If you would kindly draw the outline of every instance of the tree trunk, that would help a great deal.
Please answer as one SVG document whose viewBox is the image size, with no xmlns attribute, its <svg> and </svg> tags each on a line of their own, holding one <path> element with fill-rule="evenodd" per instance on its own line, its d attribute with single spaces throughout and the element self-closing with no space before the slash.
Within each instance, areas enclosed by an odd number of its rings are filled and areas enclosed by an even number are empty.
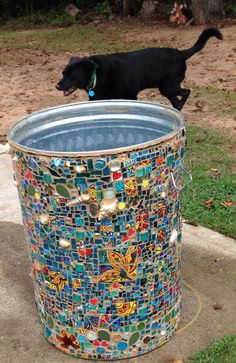
<svg viewBox="0 0 236 363">
<path fill-rule="evenodd" d="M 123 0 L 123 15 L 126 16 L 130 15 L 130 1 L 128 0 Z"/>
<path fill-rule="evenodd" d="M 144 0 L 142 6 L 141 12 L 140 13 L 146 17 L 150 17 L 151 16 L 155 13 L 156 9 L 156 5 L 154 4 L 153 0 Z"/>
<path fill-rule="evenodd" d="M 209 20 L 212 16 L 222 16 L 223 14 L 223 1 L 221 0 L 207 0 L 206 4 L 207 6 L 207 16 Z"/>
<path fill-rule="evenodd" d="M 30 0 L 30 8 L 29 6 L 30 10 L 30 15 L 32 16 L 33 15 L 34 7 L 34 0 Z"/>
<path fill-rule="evenodd" d="M 202 0 L 192 0 L 192 8 L 193 16 L 195 24 L 205 24 L 206 20 L 204 2 L 206 1 Z"/>
<path fill-rule="evenodd" d="M 25 10 L 23 11 L 25 11 L 25 15 L 27 15 L 27 17 L 30 13 L 29 3 L 28 0 L 25 0 L 24 3 Z"/>
<path fill-rule="evenodd" d="M 136 0 L 123 0 L 123 15 L 126 16 L 130 15 L 133 16 L 137 14 L 138 9 L 138 5 Z"/>
<path fill-rule="evenodd" d="M 113 14 L 116 14 L 120 12 L 121 10 L 122 5 L 118 4 L 118 1 L 116 0 L 108 0 L 109 5 Z"/>
<path fill-rule="evenodd" d="M 192 0 L 192 7 L 193 17 L 196 24 L 198 25 L 204 24 L 213 17 L 218 16 L 222 16 L 223 14 L 223 1 L 221 0 Z"/>
<path fill-rule="evenodd" d="M 25 10 L 24 8 L 25 15 L 30 16 L 33 14 L 34 8 L 34 0 L 24 0 L 24 6 Z"/>
</svg>

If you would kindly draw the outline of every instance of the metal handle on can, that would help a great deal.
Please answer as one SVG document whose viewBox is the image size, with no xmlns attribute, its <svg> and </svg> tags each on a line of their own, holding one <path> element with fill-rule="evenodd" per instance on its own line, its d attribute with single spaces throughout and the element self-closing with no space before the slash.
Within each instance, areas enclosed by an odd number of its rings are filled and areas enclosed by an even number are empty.
<svg viewBox="0 0 236 363">
<path fill-rule="evenodd" d="M 177 190 L 175 191 L 182 192 L 192 181 L 192 176 L 190 172 L 181 164 L 177 167 L 180 167 L 183 171 L 184 172 L 189 176 L 189 180 L 185 182 L 185 183 L 180 189 L 177 185 L 172 171 L 170 173 L 171 177 L 174 187 Z"/>
</svg>

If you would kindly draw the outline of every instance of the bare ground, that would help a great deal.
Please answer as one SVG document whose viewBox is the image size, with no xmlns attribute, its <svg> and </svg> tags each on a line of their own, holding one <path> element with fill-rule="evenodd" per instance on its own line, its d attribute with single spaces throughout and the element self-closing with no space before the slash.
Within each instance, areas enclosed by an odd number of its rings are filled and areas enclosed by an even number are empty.
<svg viewBox="0 0 236 363">
<path fill-rule="evenodd" d="M 73 95 L 66 98 L 54 88 L 59 77 L 72 52 L 60 53 L 9 48 L 2 47 L 0 51 L 1 77 L 0 90 L 1 94 L 0 109 L 0 135 L 4 135 L 11 124 L 29 113 L 40 109 L 67 103 L 87 100 L 87 94 L 78 90 Z M 221 42 L 215 39 L 210 39 L 204 50 L 192 57 L 188 62 L 188 67 L 185 82 L 186 86 L 194 89 L 183 111 L 188 123 L 202 125 L 236 133 L 236 116 L 232 112 L 232 101 L 228 96 L 236 91 L 236 25 L 232 25 L 222 29 L 225 40 Z M 130 24 L 127 28 L 122 29 L 124 42 L 128 43 L 137 42 L 144 42 L 148 48 L 150 42 L 165 43 L 181 49 L 191 46 L 196 40 L 203 28 L 199 27 L 182 28 L 182 29 L 163 26 Z M 147 90 L 140 93 L 139 98 L 155 101 L 160 101 L 168 104 L 167 100 L 161 97 L 157 90 Z M 207 87 L 211 87 L 215 90 L 223 90 L 223 99 L 208 102 L 208 94 Z"/>
</svg>

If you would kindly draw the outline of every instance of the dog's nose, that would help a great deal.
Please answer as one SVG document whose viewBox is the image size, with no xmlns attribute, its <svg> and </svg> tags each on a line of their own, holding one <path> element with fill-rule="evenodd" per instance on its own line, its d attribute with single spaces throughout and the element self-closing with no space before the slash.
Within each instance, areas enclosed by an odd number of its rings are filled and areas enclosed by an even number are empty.
<svg viewBox="0 0 236 363">
<path fill-rule="evenodd" d="M 57 90 L 61 90 L 61 86 L 59 82 L 55 87 Z"/>
</svg>

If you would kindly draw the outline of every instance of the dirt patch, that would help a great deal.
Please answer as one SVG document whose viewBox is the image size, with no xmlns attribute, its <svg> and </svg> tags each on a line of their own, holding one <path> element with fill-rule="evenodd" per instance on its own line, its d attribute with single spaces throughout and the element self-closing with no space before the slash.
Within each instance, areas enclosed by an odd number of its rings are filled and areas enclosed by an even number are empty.
<svg viewBox="0 0 236 363">
<path fill-rule="evenodd" d="M 0 135 L 4 135 L 11 124 L 30 113 L 36 110 L 62 104 L 87 100 L 86 92 L 78 91 L 70 97 L 66 98 L 54 88 L 62 70 L 72 52 L 60 53 L 47 52 L 36 50 L 19 50 L 12 48 L 2 48 L 0 52 L 1 76 L 0 90 L 1 94 L 0 123 Z M 189 123 L 220 128 L 235 133 L 236 129 L 236 120 L 230 110 L 232 105 L 225 98 L 224 108 L 220 116 L 218 112 L 222 104 L 208 104 L 206 93 L 201 94 L 201 87 L 211 86 L 223 92 L 227 98 L 227 92 L 236 92 L 236 25 L 222 29 L 225 41 L 221 42 L 215 39 L 210 39 L 204 50 L 197 54 L 188 61 L 188 67 L 185 82 L 186 86 L 200 88 L 199 95 L 192 93 L 183 111 Z M 181 29 L 155 25 L 144 24 L 140 25 L 129 23 L 123 31 L 124 43 L 141 42 L 148 46 L 152 46 L 156 42 L 157 46 L 162 44 L 183 49 L 193 45 L 203 28 L 199 27 L 191 27 Z M 161 101 L 168 104 L 167 100 L 161 97 L 157 90 L 146 90 L 140 94 L 139 98 L 155 101 Z"/>
</svg>

